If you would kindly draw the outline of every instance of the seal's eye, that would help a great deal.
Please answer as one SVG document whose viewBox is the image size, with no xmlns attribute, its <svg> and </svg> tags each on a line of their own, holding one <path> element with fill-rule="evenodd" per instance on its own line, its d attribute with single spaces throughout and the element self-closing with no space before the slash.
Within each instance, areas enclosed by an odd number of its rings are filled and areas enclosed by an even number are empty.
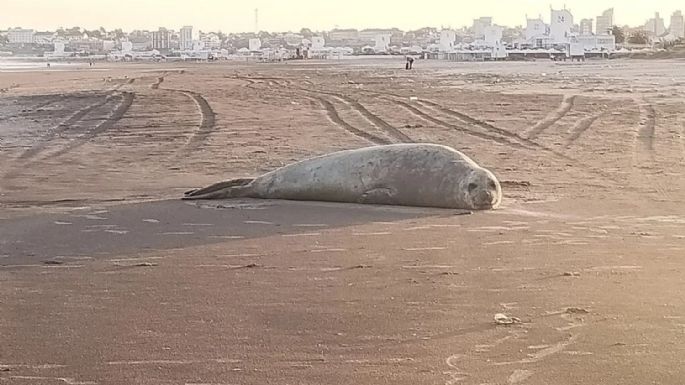
<svg viewBox="0 0 685 385">
<path fill-rule="evenodd" d="M 490 181 L 488 185 L 490 189 L 494 189 L 492 190 L 496 189 L 496 185 L 494 181 Z"/>
<path fill-rule="evenodd" d="M 468 191 L 471 192 L 472 192 L 478 187 L 476 183 L 470 183 L 468 186 Z"/>
</svg>

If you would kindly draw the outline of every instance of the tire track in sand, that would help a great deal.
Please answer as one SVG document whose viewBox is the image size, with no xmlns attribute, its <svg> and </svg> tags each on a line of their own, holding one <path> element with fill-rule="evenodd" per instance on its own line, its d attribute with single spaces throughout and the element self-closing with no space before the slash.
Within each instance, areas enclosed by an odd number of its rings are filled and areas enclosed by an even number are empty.
<svg viewBox="0 0 685 385">
<path fill-rule="evenodd" d="M 343 94 L 339 93 L 317 90 L 313 90 L 300 87 L 296 88 L 307 93 L 327 95 L 336 99 L 361 115 L 364 119 L 384 133 L 389 137 L 394 139 L 400 143 L 415 143 L 415 141 L 410 137 L 397 128 L 393 126 L 377 115 L 371 112 L 357 100 Z M 368 134 L 378 138 L 380 138 L 372 134 Z M 354 130 L 363 131 L 358 129 Z"/>
<path fill-rule="evenodd" d="M 159 89 L 160 85 L 165 81 L 165 77 L 169 74 L 166 72 L 165 72 L 161 75 L 163 76 L 158 77 L 154 83 L 152 84 L 151 84 L 150 88 L 154 90 Z"/>
<path fill-rule="evenodd" d="M 319 102 L 325 109 L 329 118 L 333 123 L 354 135 L 370 142 L 373 144 L 379 145 L 392 144 L 389 140 L 377 136 L 353 126 L 342 119 L 332 102 L 321 96 L 315 96 L 310 98 L 312 98 Z"/>
<path fill-rule="evenodd" d="M 372 113 L 358 101 L 347 97 L 340 97 L 343 101 L 357 111 L 374 125 L 390 136 L 403 143 L 414 143 L 414 140 L 395 127 L 391 125 L 377 115 Z"/>
<path fill-rule="evenodd" d="M 593 124 L 606 113 L 601 111 L 600 113 L 578 120 L 570 130 L 570 135 L 567 139 L 566 148 L 570 148 L 576 140 L 577 141 Z"/>
<path fill-rule="evenodd" d="M 19 156 L 17 160 L 28 160 L 38 155 L 44 151 L 49 142 L 59 134 L 67 130 L 72 126 L 80 121 L 88 114 L 92 111 L 104 105 L 111 100 L 113 96 L 111 92 L 104 93 L 105 99 L 100 101 L 86 106 L 70 116 L 69 118 L 56 126 L 54 126 L 47 131 L 38 141 L 38 142 Z"/>
<path fill-rule="evenodd" d="M 201 120 L 197 131 L 190 138 L 186 145 L 186 150 L 192 150 L 200 146 L 209 136 L 215 128 L 216 118 L 216 114 L 209 103 L 200 93 L 184 90 L 178 90 L 182 93 L 194 101 L 201 116 Z"/>
<path fill-rule="evenodd" d="M 135 94 L 131 92 L 123 92 L 120 103 L 117 106 L 106 119 L 58 151 L 44 158 L 46 159 L 54 158 L 63 155 L 80 147 L 111 128 L 115 124 L 122 119 L 133 103 L 135 98 Z"/>
<path fill-rule="evenodd" d="M 185 151 L 191 151 L 199 147 L 211 134 L 214 131 L 216 123 L 216 114 L 212 107 L 202 94 L 194 91 L 169 88 L 160 88 L 160 85 L 166 73 L 160 78 L 155 89 L 171 92 L 183 94 L 194 102 L 200 115 L 200 123 L 196 132 L 192 134 L 185 146 Z"/>
<path fill-rule="evenodd" d="M 685 156 L 685 121 L 681 122 L 681 132 L 679 138 L 682 154 L 684 158 Z"/>
<path fill-rule="evenodd" d="M 385 99 L 388 100 L 402 107 L 413 115 L 440 126 L 454 130 L 467 135 L 494 142 L 504 145 L 522 148 L 527 148 L 519 143 L 508 140 L 504 138 L 486 133 L 471 130 L 465 127 L 444 121 L 433 116 L 406 102 L 388 98 Z"/>
<path fill-rule="evenodd" d="M 654 159 L 654 147 L 656 124 L 656 112 L 653 105 L 645 99 L 636 101 L 639 111 L 639 128 L 637 134 L 637 144 L 640 148 L 641 151 L 649 153 L 651 158 Z"/>
<path fill-rule="evenodd" d="M 332 96 L 358 113 L 373 125 L 390 137 L 401 143 L 413 143 L 415 141 L 395 127 L 391 125 L 380 117 L 371 112 L 358 101 L 341 94 L 319 92 Z"/>
<path fill-rule="evenodd" d="M 344 120 L 340 115 L 332 101 L 320 95 L 325 95 L 345 105 L 359 114 L 373 125 L 391 137 L 403 142 L 413 142 L 413 140 L 391 125 L 376 115 L 372 113 L 357 101 L 338 93 L 315 90 L 299 87 L 294 87 L 290 90 L 295 90 L 302 91 L 307 99 L 313 100 L 322 105 L 330 121 L 348 132 L 369 142 L 376 145 L 381 145 L 392 144 L 392 141 L 356 127 Z M 262 80 L 277 80 L 276 78 L 250 77 L 239 77 L 239 79 L 251 82 L 250 85 L 254 85 L 255 79 Z M 276 83 L 280 86 L 288 88 L 279 83 Z"/>
<path fill-rule="evenodd" d="M 553 125 L 561 119 L 568 114 L 573 107 L 576 99 L 576 95 L 565 95 L 562 100 L 561 104 L 556 110 L 552 112 L 546 117 L 537 123 L 530 129 L 526 135 L 528 139 L 534 139 L 547 129 Z"/>
<path fill-rule="evenodd" d="M 539 150 L 547 152 L 567 161 L 577 162 L 577 160 L 551 148 L 532 140 L 526 138 L 516 133 L 481 120 L 468 115 L 462 112 L 453 110 L 437 103 L 429 100 L 422 99 L 417 102 L 425 106 L 429 106 L 445 114 L 456 118 L 463 123 L 480 127 L 492 134 L 497 134 L 519 143 L 529 150 Z M 387 96 L 404 99 L 404 96 L 387 92 L 381 92 L 373 91 L 372 94 L 386 96 L 386 99 L 395 102 L 397 101 Z M 467 129 L 465 126 L 461 128 Z"/>
<path fill-rule="evenodd" d="M 658 195 L 658 200 L 665 199 L 673 201 L 672 186 L 665 181 L 658 163 L 655 150 L 656 134 L 657 114 L 654 105 L 645 98 L 634 99 L 638 109 L 639 117 L 637 130 L 635 136 L 635 145 L 633 161 L 633 167 L 636 178 L 642 181 L 647 180 L 649 184 Z"/>
</svg>

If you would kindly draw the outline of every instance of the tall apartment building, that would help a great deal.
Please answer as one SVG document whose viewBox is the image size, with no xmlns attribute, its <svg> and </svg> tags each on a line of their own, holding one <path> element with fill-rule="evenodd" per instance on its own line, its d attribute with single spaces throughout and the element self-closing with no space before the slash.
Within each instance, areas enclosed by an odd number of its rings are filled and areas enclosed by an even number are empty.
<svg viewBox="0 0 685 385">
<path fill-rule="evenodd" d="M 608 35 L 615 24 L 614 23 L 614 8 L 609 9 L 604 11 L 601 15 L 597 17 L 596 22 L 596 35 Z"/>
<path fill-rule="evenodd" d="M 183 50 L 192 50 L 193 48 L 193 38 L 192 33 L 193 27 L 191 26 L 185 26 L 181 28 L 180 33 L 180 49 Z"/>
<path fill-rule="evenodd" d="M 679 10 L 675 11 L 671 17 L 670 28 L 669 28 L 672 35 L 678 38 L 685 38 L 685 20 L 682 12 Z"/>
<path fill-rule="evenodd" d="M 169 50 L 171 47 L 171 38 L 172 32 L 164 28 L 159 28 L 159 31 L 152 31 L 152 48 L 158 50 Z"/>
<path fill-rule="evenodd" d="M 593 34 L 593 20 L 591 19 L 582 19 L 580 22 L 580 34 L 584 36 L 588 36 Z"/>
</svg>

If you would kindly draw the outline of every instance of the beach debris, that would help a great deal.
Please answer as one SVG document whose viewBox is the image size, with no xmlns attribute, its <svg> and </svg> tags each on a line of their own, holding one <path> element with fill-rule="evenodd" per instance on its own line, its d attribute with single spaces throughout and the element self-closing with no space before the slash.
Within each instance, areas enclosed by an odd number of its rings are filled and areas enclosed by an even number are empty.
<svg viewBox="0 0 685 385">
<path fill-rule="evenodd" d="M 151 267 L 158 266 L 158 264 L 154 263 L 146 262 L 142 262 L 144 263 L 139 263 L 133 266 L 136 267 Z"/>
<path fill-rule="evenodd" d="M 520 319 L 516 317 L 511 317 L 506 315 L 502 313 L 497 313 L 499 314 L 495 314 L 494 319 L 496 324 L 501 325 L 510 325 L 522 323 Z"/>
<path fill-rule="evenodd" d="M 568 314 L 589 314 L 589 312 L 587 309 L 575 307 L 568 307 L 570 308 L 566 308 L 565 313 Z"/>
</svg>

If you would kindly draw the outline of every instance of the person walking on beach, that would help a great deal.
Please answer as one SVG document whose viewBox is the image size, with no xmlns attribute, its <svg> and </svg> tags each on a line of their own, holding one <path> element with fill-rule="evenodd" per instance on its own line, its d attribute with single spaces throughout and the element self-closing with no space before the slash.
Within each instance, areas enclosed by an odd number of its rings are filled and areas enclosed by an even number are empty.
<svg viewBox="0 0 685 385">
<path fill-rule="evenodd" d="M 406 66 L 405 65 L 406 70 L 410 70 L 414 68 L 413 67 L 414 58 L 410 56 L 408 56 Z"/>
</svg>

